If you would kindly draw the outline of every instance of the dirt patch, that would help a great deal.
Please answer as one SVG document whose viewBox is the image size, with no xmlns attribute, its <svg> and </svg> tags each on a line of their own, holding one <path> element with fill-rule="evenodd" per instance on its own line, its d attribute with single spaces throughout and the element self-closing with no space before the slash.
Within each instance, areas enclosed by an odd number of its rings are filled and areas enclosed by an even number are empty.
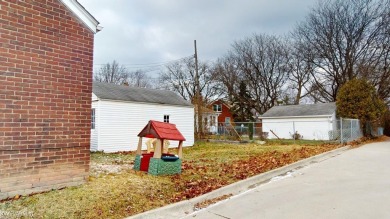
<svg viewBox="0 0 390 219">
<path fill-rule="evenodd" d="M 122 172 L 123 171 L 124 171 L 132 169 L 134 165 L 130 164 L 114 165 L 116 164 L 101 164 L 91 163 L 90 170 L 90 175 L 94 177 L 97 177 L 103 174 L 117 174 Z"/>
<path fill-rule="evenodd" d="M 353 148 L 359 147 L 365 144 L 371 143 L 378 142 L 390 141 L 390 137 L 383 135 L 382 136 L 371 138 L 363 137 L 354 141 L 348 143 L 348 145 L 349 145 Z"/>
<path fill-rule="evenodd" d="M 381 141 L 390 141 L 390 137 L 385 135 L 384 135 L 377 138 Z"/>
</svg>

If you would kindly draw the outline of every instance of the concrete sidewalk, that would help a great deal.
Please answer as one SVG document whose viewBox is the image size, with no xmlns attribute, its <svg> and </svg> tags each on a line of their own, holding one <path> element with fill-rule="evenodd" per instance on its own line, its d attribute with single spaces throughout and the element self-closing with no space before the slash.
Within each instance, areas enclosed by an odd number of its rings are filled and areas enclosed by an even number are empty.
<svg viewBox="0 0 390 219">
<path fill-rule="evenodd" d="M 219 218 L 335 218 L 390 218 L 390 141 L 377 143 L 371 143 L 352 150 L 348 150 L 338 156 L 311 164 L 303 168 L 295 170 L 284 176 L 252 189 L 211 206 L 183 217 L 187 219 L 192 218 L 202 219 Z"/>
<path fill-rule="evenodd" d="M 338 149 L 308 158 L 286 166 L 261 174 L 229 185 L 216 190 L 198 197 L 188 200 L 183 201 L 166 206 L 136 215 L 127 218 L 135 218 L 181 218 L 187 216 L 195 211 L 194 207 L 197 203 L 230 194 L 235 195 L 241 194 L 246 192 L 251 189 L 268 182 L 285 176 L 287 174 L 288 176 L 290 172 L 299 170 L 300 169 L 311 164 L 323 161 L 339 155 L 345 152 L 350 147 L 344 147 Z"/>
</svg>

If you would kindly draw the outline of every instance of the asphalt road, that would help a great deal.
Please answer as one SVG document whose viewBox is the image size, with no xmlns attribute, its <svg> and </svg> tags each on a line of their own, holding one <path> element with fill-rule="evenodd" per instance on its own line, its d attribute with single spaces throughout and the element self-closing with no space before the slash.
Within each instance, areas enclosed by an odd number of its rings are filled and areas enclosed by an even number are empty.
<svg viewBox="0 0 390 219">
<path fill-rule="evenodd" d="M 319 163 L 315 163 L 290 173 L 283 177 L 275 178 L 270 182 L 199 211 L 185 217 L 186 219 L 193 218 L 199 219 L 226 218 L 236 219 L 259 218 L 338 218 L 348 219 L 367 218 L 373 219 L 390 218 L 390 141 L 385 142 L 373 143 L 349 150 L 337 156 L 328 159 Z"/>
</svg>

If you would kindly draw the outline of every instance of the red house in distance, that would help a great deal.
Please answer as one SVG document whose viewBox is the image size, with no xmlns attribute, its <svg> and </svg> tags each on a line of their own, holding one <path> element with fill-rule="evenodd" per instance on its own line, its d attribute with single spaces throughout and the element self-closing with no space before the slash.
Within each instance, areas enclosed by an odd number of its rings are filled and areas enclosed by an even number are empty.
<svg viewBox="0 0 390 219">
<path fill-rule="evenodd" d="M 210 106 L 213 111 L 217 113 L 219 113 L 218 119 L 218 123 L 228 123 L 233 122 L 233 116 L 231 112 L 230 111 L 230 106 L 222 100 L 219 99 L 211 103 Z"/>
</svg>

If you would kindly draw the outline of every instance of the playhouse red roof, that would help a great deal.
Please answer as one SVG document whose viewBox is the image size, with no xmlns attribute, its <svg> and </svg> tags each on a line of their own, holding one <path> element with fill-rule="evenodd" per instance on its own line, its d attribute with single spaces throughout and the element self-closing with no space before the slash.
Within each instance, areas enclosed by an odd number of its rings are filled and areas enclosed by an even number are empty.
<svg viewBox="0 0 390 219">
<path fill-rule="evenodd" d="M 174 124 L 150 120 L 148 123 L 138 135 L 140 137 L 146 137 L 163 139 L 172 140 L 184 141 L 186 140 L 184 137 L 176 127 L 176 125 Z"/>
</svg>

